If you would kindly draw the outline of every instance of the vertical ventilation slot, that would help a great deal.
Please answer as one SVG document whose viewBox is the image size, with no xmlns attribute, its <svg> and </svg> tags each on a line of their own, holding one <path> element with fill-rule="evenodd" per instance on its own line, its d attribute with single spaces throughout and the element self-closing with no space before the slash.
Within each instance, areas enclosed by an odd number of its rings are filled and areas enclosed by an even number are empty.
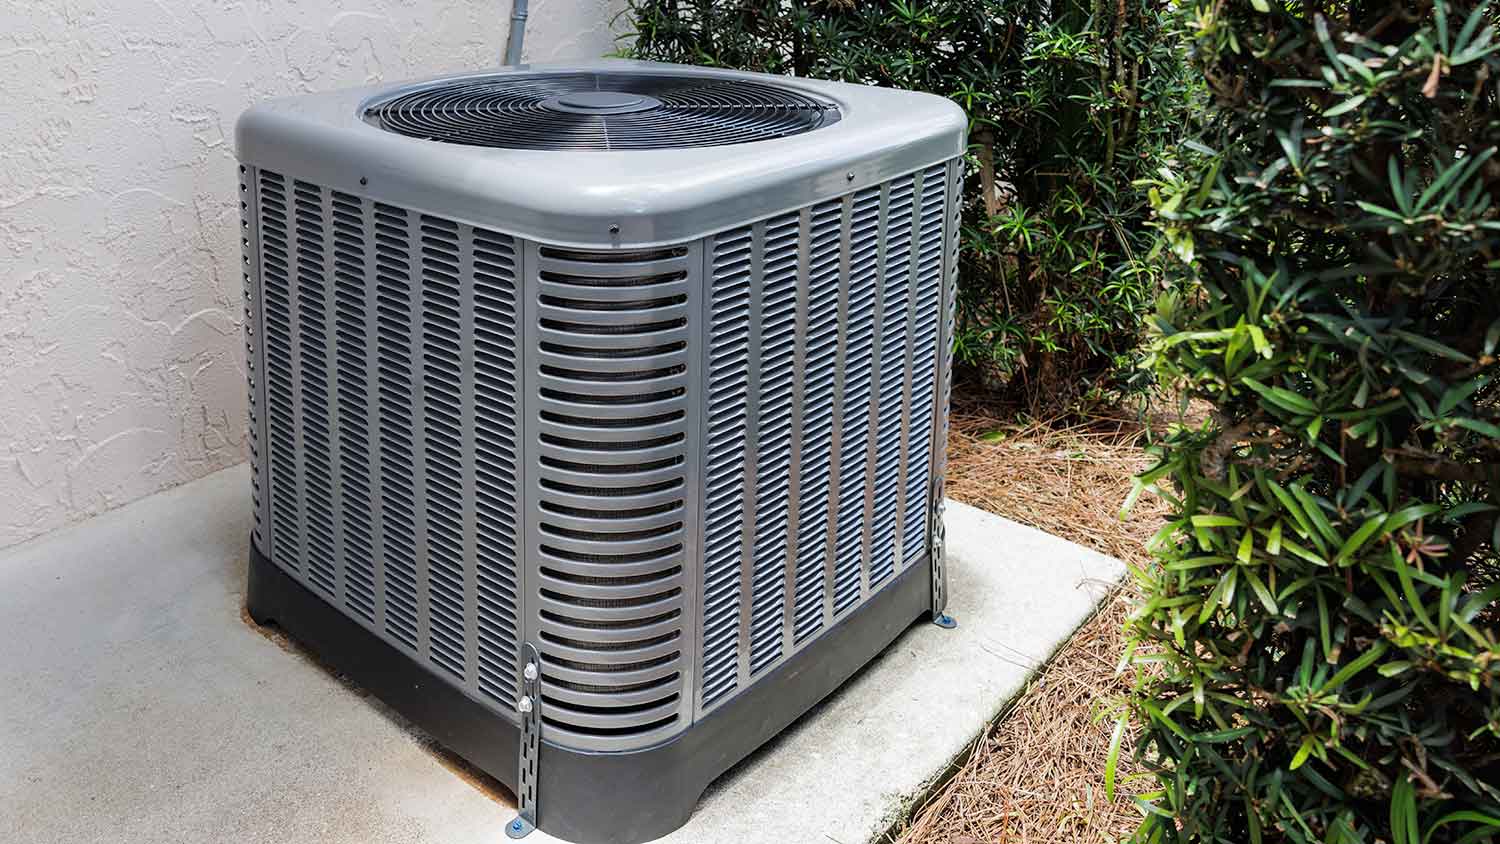
<svg viewBox="0 0 1500 844">
<path fill-rule="evenodd" d="M 836 370 L 842 336 L 839 305 L 843 201 L 835 200 L 812 207 L 810 215 L 804 349 L 802 368 L 801 425 L 797 530 L 794 561 L 795 577 L 794 640 L 799 643 L 822 627 L 829 543 Z"/>
<path fill-rule="evenodd" d="M 267 448 L 262 442 L 261 426 L 264 418 L 261 395 L 264 373 L 256 369 L 262 358 L 260 347 L 263 326 L 260 313 L 259 250 L 259 235 L 256 227 L 257 213 L 252 204 L 256 199 L 254 175 L 246 165 L 239 165 L 239 192 L 242 251 L 242 279 L 245 301 L 243 329 L 246 347 L 248 446 L 250 457 L 252 508 L 252 533 L 255 546 L 265 553 L 269 548 L 265 515 L 267 478 L 262 464 Z"/>
<path fill-rule="evenodd" d="M 704 565 L 702 703 L 708 706 L 738 687 L 738 638 L 741 603 L 740 575 L 743 556 L 742 527 L 744 514 L 742 493 L 746 467 L 746 414 L 749 401 L 749 333 L 753 238 L 748 227 L 719 235 L 713 242 L 707 378 L 708 390 L 705 427 L 704 507 L 703 544 Z"/>
<path fill-rule="evenodd" d="M 944 282 L 943 270 L 946 182 L 946 165 L 938 165 L 923 172 L 914 284 L 913 342 L 910 429 L 906 450 L 906 471 L 905 508 L 902 547 L 906 563 L 925 552 L 928 529 L 928 502 L 932 460 L 934 415 L 938 389 L 936 381 L 941 295 Z"/>
<path fill-rule="evenodd" d="M 844 607 L 862 590 L 861 577 L 867 566 L 864 545 L 867 493 L 870 480 L 871 446 L 873 430 L 872 403 L 875 343 L 875 313 L 879 290 L 878 281 L 880 190 L 872 187 L 855 195 L 851 215 L 849 252 L 850 274 L 847 295 L 841 425 L 840 465 L 838 471 L 839 494 L 836 521 L 835 606 Z M 870 572 L 870 583 L 877 584 L 891 572 Z"/>
<path fill-rule="evenodd" d="M 340 473 L 342 543 L 346 586 L 345 601 L 361 618 L 373 623 L 376 616 L 374 529 L 376 514 L 372 512 L 371 445 L 367 409 L 370 401 L 370 377 L 365 349 L 370 328 L 365 286 L 367 247 L 364 208 L 359 198 L 335 191 L 332 195 L 333 280 L 335 307 L 335 389 L 341 410 L 337 435 L 337 456 Z"/>
<path fill-rule="evenodd" d="M 767 223 L 758 358 L 760 373 L 757 414 L 753 566 L 751 581 L 749 675 L 759 674 L 782 656 L 786 607 L 786 580 L 788 576 L 791 450 L 793 391 L 797 330 L 800 216 L 793 213 Z"/>
<path fill-rule="evenodd" d="M 638 746 L 681 727 L 684 671 L 693 664 L 684 655 L 686 566 L 699 564 L 687 558 L 689 410 L 692 358 L 690 312 L 697 302 L 698 273 L 685 247 L 639 252 L 586 253 L 542 247 L 537 251 L 535 286 L 534 454 L 534 557 L 539 565 L 533 606 L 542 662 L 542 719 L 553 734 L 574 745 L 604 750 Z"/>
<path fill-rule="evenodd" d="M 898 489 L 901 479 L 903 393 L 906 374 L 906 350 L 911 328 L 909 314 L 914 202 L 914 184 L 911 178 L 903 178 L 891 184 L 884 233 L 886 248 L 881 295 L 881 324 L 879 328 L 878 363 L 874 378 L 876 405 L 874 460 L 874 498 L 871 519 L 871 582 L 878 582 L 890 577 L 899 562 L 899 536 L 897 531 Z M 837 609 L 842 612 L 859 598 L 857 592 L 839 594 Z"/>
<path fill-rule="evenodd" d="M 329 456 L 331 451 L 327 346 L 328 337 L 325 312 L 328 289 L 324 271 L 325 233 L 321 189 L 299 180 L 294 183 L 296 242 L 296 298 L 300 376 L 301 441 L 297 447 L 301 458 L 301 489 L 304 507 L 307 574 L 311 582 L 328 596 L 337 596 L 337 571 L 333 520 L 330 508 L 332 497 Z"/>
<path fill-rule="evenodd" d="M 376 250 L 376 293 L 379 412 L 379 453 L 382 469 L 382 499 L 383 567 L 386 602 L 386 633 L 412 650 L 418 649 L 415 501 L 412 478 L 416 470 L 412 426 L 412 393 L 416 386 L 410 352 L 413 317 L 411 302 L 411 263 L 407 212 L 403 209 L 377 203 L 374 214 Z"/>
<path fill-rule="evenodd" d="M 428 558 L 429 654 L 434 662 L 459 679 L 465 677 L 465 648 L 464 525 L 465 497 L 462 447 L 463 431 L 460 300 L 458 224 L 425 215 L 420 218 L 421 246 L 422 357 L 425 412 L 426 543 Z"/>
<path fill-rule="evenodd" d="M 518 479 L 516 354 L 517 304 L 515 243 L 507 236 L 477 229 L 473 231 L 475 447 L 476 459 L 475 481 L 478 684 L 480 691 L 502 705 L 509 706 L 516 696 L 517 631 L 516 606 L 518 590 L 516 549 L 519 537 L 516 516 Z"/>
<path fill-rule="evenodd" d="M 264 375 L 266 381 L 271 517 L 273 559 L 294 572 L 302 572 L 303 556 L 300 530 L 301 512 L 297 493 L 298 473 L 298 452 L 295 428 L 293 369 L 291 280 L 293 271 L 290 258 L 291 216 L 284 178 L 276 173 L 261 170 L 259 190 L 260 231 L 264 312 Z"/>
</svg>

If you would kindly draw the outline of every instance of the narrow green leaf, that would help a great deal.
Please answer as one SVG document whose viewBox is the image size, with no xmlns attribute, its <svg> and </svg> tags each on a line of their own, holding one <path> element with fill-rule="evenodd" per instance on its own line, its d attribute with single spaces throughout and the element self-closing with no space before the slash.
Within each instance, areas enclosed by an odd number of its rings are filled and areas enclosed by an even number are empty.
<svg viewBox="0 0 1500 844">
<path fill-rule="evenodd" d="M 1300 482 L 1294 482 L 1288 486 L 1292 494 L 1302 506 L 1308 519 L 1327 542 L 1331 545 L 1339 544 L 1341 538 L 1333 528 L 1323 513 L 1322 508 L 1315 498 L 1305 491 Z"/>
<path fill-rule="evenodd" d="M 1408 344 L 1433 355 L 1463 363 L 1473 363 L 1473 358 L 1457 350 L 1424 336 L 1403 330 L 1392 330 L 1391 334 L 1400 338 Z"/>
<path fill-rule="evenodd" d="M 1500 583 L 1495 583 L 1481 591 L 1470 596 L 1459 611 L 1458 618 L 1465 623 L 1472 622 L 1475 617 L 1483 610 L 1500 599 Z"/>
<path fill-rule="evenodd" d="M 1404 660 L 1397 660 L 1384 663 L 1377 669 L 1380 676 L 1387 678 L 1395 677 L 1405 672 L 1411 668 L 1412 663 Z"/>
<path fill-rule="evenodd" d="M 1390 815 L 1393 844 L 1419 844 L 1420 840 L 1415 795 L 1415 787 L 1408 774 L 1401 772 L 1392 791 Z"/>
<path fill-rule="evenodd" d="M 1272 594 L 1265 584 L 1250 567 L 1242 570 L 1254 593 L 1269 614 L 1276 615 L 1280 612 Z"/>
<path fill-rule="evenodd" d="M 1473 431 L 1494 439 L 1500 439 L 1500 428 L 1491 423 L 1480 420 L 1468 418 L 1455 419 L 1455 424 L 1459 426 Z"/>
<path fill-rule="evenodd" d="M 1329 117 L 1334 117 L 1342 115 L 1351 111 L 1362 105 L 1369 97 L 1361 94 L 1347 99 L 1324 111 L 1322 116 Z"/>
<path fill-rule="evenodd" d="M 1366 212 L 1398 221 L 1405 222 L 1407 218 L 1402 214 L 1392 210 L 1361 200 L 1356 200 L 1356 205 Z"/>
<path fill-rule="evenodd" d="M 1431 825 L 1423 839 L 1423 844 L 1427 844 L 1441 827 L 1454 823 L 1464 823 L 1477 824 L 1483 827 L 1500 828 L 1500 817 L 1494 816 L 1471 810 L 1461 810 L 1443 816 Z M 1478 838 L 1474 840 L 1482 840 Z"/>
<path fill-rule="evenodd" d="M 1424 504 L 1403 508 L 1387 517 L 1384 524 L 1384 530 L 1388 533 L 1393 533 L 1418 520 L 1432 516 L 1441 512 L 1441 506 L 1434 504 Z"/>
<path fill-rule="evenodd" d="M 1430 629 L 1436 628 L 1427 612 L 1413 582 L 1411 569 L 1394 544 L 1389 547 L 1392 566 L 1397 575 L 1398 581 L 1405 596 L 1407 603 L 1423 625 Z"/>
<path fill-rule="evenodd" d="M 1115 784 L 1120 750 L 1128 719 L 1128 713 L 1122 712 L 1117 720 L 1112 733 L 1107 752 L 1105 772 L 1105 789 L 1106 799 L 1112 802 L 1115 798 Z"/>
<path fill-rule="evenodd" d="M 1335 557 L 1335 563 L 1340 564 L 1348 560 L 1363 547 L 1366 542 L 1377 532 L 1381 529 L 1385 521 L 1385 517 L 1374 517 L 1366 521 L 1342 546 Z"/>
<path fill-rule="evenodd" d="M 1317 405 L 1303 396 L 1284 388 L 1267 386 L 1252 378 L 1243 378 L 1242 382 L 1275 406 L 1294 413 L 1304 415 L 1315 415 L 1318 411 Z"/>
<path fill-rule="evenodd" d="M 1411 197 L 1406 186 L 1406 181 L 1402 178 L 1397 157 L 1393 155 L 1387 159 L 1387 173 L 1393 196 L 1398 206 L 1405 215 L 1410 216 L 1412 212 Z"/>
<path fill-rule="evenodd" d="M 1289 770 L 1296 770 L 1304 764 L 1311 754 L 1314 746 L 1314 740 L 1312 736 L 1304 736 L 1300 744 L 1289 765 Z"/>
<path fill-rule="evenodd" d="M 1382 639 L 1376 641 L 1369 649 L 1353 660 L 1348 663 L 1330 678 L 1318 689 L 1319 693 L 1336 691 L 1346 682 L 1355 675 L 1369 667 L 1383 655 L 1388 648 L 1388 643 Z"/>
</svg>

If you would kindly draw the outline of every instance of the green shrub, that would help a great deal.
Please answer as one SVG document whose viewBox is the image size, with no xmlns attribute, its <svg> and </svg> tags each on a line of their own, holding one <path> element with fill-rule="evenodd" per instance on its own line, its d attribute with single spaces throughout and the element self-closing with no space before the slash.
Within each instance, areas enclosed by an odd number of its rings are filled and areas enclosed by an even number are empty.
<svg viewBox="0 0 1500 844">
<path fill-rule="evenodd" d="M 1053 406 L 1106 390 L 1142 385 L 1137 355 L 1143 318 L 1158 290 L 1159 264 L 1143 259 L 1151 247 L 1150 208 L 1132 181 L 1154 172 L 1180 133 L 1180 119 L 1192 99 L 1170 37 L 1162 30 L 1163 6 L 1154 0 L 1043 2 L 1039 0 L 793 0 L 783 3 L 626 0 L 634 31 L 624 54 L 638 58 L 712 65 L 931 91 L 951 97 L 970 114 L 972 143 L 965 194 L 956 357 L 1017 399 Z"/>
<path fill-rule="evenodd" d="M 1180 259 L 1181 290 L 1159 303 L 1151 362 L 1162 379 L 1212 411 L 1203 423 L 1184 423 L 1156 445 L 1162 462 L 1138 479 L 1167 497 L 1175 512 L 1156 540 L 1159 568 L 1138 573 L 1147 594 L 1130 621 L 1140 679 L 1128 712 L 1143 731 L 1136 755 L 1158 781 L 1138 837 L 1143 841 L 1468 842 L 1500 839 L 1500 616 L 1496 553 L 1500 487 L 1500 411 L 1493 379 L 1500 336 L 1500 157 L 1500 63 L 1493 10 L 1467 2 L 1288 3 L 1271 0 L 1221 0 L 1190 10 L 1192 62 L 1212 89 L 1200 158 L 1182 175 L 1164 172 L 1152 184 L 1163 227 Z"/>
</svg>

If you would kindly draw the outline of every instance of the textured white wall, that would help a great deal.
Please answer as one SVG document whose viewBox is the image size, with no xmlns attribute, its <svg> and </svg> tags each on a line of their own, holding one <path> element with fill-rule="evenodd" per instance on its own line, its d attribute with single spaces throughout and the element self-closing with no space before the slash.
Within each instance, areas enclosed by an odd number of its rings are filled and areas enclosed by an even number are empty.
<svg viewBox="0 0 1500 844">
<path fill-rule="evenodd" d="M 243 108 L 266 97 L 494 65 L 504 47 L 510 0 L 6 0 L 0 4 L 0 307 L 0 548 L 244 459 L 246 422 L 232 125 Z M 532 0 L 525 58 L 538 61 L 595 58 L 614 47 L 608 27 L 620 0 Z"/>
</svg>

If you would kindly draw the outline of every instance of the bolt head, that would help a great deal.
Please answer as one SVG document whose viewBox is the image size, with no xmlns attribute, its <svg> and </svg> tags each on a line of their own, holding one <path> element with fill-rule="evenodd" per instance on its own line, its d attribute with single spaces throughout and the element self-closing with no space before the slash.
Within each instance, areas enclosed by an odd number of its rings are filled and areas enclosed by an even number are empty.
<svg viewBox="0 0 1500 844">
<path fill-rule="evenodd" d="M 533 709 L 534 704 L 530 696 L 522 696 L 517 703 L 517 710 L 522 714 L 529 714 Z"/>
<path fill-rule="evenodd" d="M 523 673 L 524 679 L 528 681 L 535 681 L 538 676 L 538 671 L 535 662 L 528 662 L 524 668 Z"/>
<path fill-rule="evenodd" d="M 520 830 L 522 827 L 522 823 L 519 819 L 512 821 L 511 828 L 515 830 Z"/>
</svg>

